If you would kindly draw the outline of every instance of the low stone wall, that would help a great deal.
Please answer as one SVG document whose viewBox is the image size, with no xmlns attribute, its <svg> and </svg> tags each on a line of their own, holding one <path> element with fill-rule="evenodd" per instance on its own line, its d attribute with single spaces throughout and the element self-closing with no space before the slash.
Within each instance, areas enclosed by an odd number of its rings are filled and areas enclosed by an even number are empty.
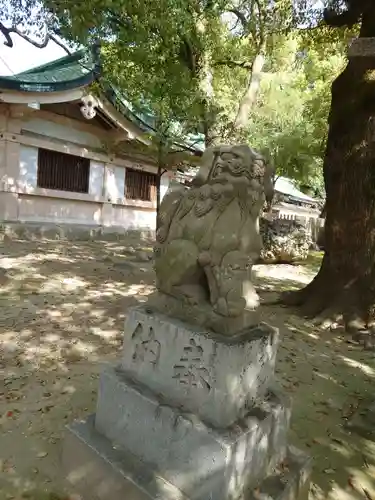
<svg viewBox="0 0 375 500">
<path fill-rule="evenodd" d="M 278 219 L 270 221 L 261 217 L 260 222 L 260 231 L 263 242 L 263 248 L 261 253 L 260 262 L 265 263 L 289 263 L 306 259 L 313 243 L 309 229 L 303 224 L 294 220 L 282 219 Z"/>
</svg>

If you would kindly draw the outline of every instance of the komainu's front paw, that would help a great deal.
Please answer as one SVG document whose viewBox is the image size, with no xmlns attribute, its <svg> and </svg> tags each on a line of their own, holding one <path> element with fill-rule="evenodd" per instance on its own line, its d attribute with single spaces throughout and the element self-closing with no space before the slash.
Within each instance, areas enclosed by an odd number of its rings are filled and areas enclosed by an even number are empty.
<svg viewBox="0 0 375 500">
<path fill-rule="evenodd" d="M 228 312 L 228 316 L 239 316 L 244 310 L 246 306 L 246 301 L 242 296 L 235 301 L 232 301 L 228 300 L 227 303 Z"/>
<path fill-rule="evenodd" d="M 213 308 L 216 313 L 221 315 L 224 316 L 228 316 L 228 309 L 226 300 L 222 297 L 220 297 L 217 301 Z"/>
<path fill-rule="evenodd" d="M 241 297 L 234 301 L 227 301 L 224 297 L 220 297 L 214 306 L 214 311 L 222 316 L 228 317 L 232 317 L 239 316 L 245 308 L 246 304 L 245 298 Z"/>
<path fill-rule="evenodd" d="M 167 226 L 163 226 L 158 229 L 156 233 L 156 241 L 159 243 L 163 243 L 166 241 L 168 234 L 169 229 Z"/>
</svg>

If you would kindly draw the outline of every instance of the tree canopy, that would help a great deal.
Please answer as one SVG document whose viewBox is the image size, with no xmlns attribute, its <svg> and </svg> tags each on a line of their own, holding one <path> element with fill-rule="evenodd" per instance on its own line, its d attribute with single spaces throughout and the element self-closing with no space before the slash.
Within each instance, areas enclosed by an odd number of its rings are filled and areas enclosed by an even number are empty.
<svg viewBox="0 0 375 500">
<path fill-rule="evenodd" d="M 91 0 L 87 2 L 44 0 L 37 6 L 30 0 L 7 0 L 3 9 L 0 28 L 8 46 L 12 46 L 12 35 L 22 34 L 41 46 L 51 41 L 64 41 L 68 47 L 101 43 L 102 81 L 109 81 L 125 94 L 135 107 L 154 117 L 159 139 L 189 131 L 204 134 L 206 145 L 223 140 L 245 140 L 269 156 L 279 173 L 313 185 L 319 191 L 322 187 L 321 166 L 327 128 L 326 123 L 330 100 L 329 92 L 330 84 L 342 67 L 348 33 L 344 29 L 338 34 L 321 25 L 323 10 L 314 8 L 314 2 L 306 0 L 254 0 L 250 1 L 232 0 L 223 1 L 201 0 L 139 0 L 130 3 L 124 0 Z M 343 15 L 345 4 L 352 10 L 352 2 L 331 2 L 331 10 L 324 11 L 329 19 Z"/>
</svg>

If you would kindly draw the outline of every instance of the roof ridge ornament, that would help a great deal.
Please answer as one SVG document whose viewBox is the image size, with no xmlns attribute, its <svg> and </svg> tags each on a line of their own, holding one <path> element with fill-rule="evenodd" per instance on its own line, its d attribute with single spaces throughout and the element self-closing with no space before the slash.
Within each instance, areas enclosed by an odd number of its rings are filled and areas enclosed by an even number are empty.
<svg viewBox="0 0 375 500">
<path fill-rule="evenodd" d="M 81 103 L 82 103 L 80 107 L 81 112 L 85 119 L 90 120 L 92 119 L 97 115 L 96 108 L 98 106 L 98 102 L 96 98 L 90 94 L 86 95 L 81 98 Z"/>
</svg>

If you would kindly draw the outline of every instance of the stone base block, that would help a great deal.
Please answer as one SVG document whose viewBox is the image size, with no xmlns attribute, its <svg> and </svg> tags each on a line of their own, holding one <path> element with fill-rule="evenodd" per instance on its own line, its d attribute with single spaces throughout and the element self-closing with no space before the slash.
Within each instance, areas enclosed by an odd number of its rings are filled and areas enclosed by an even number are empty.
<svg viewBox="0 0 375 500">
<path fill-rule="evenodd" d="M 221 429 L 209 427 L 192 414 L 183 413 L 165 403 L 144 386 L 130 382 L 121 371 L 109 367 L 101 374 L 95 426 L 96 430 L 117 445 L 151 464 L 153 468 L 190 498 L 209 493 L 216 500 L 225 500 L 229 498 L 240 498 L 245 489 L 267 475 L 271 468 L 285 457 L 286 441 L 290 412 L 288 405 L 284 405 L 276 394 L 269 393 L 266 399 L 253 408 L 247 415 L 229 428 Z"/>
<path fill-rule="evenodd" d="M 273 380 L 275 363 L 279 339 L 278 330 L 265 324 L 246 329 L 240 334 L 229 337 L 212 333 L 160 314 L 151 314 L 145 306 L 130 309 L 125 324 L 124 346 L 121 366 L 130 378 L 147 386 L 154 392 L 165 396 L 172 405 L 181 407 L 185 411 L 198 415 L 200 419 L 216 427 L 227 427 L 244 416 L 257 400 L 264 396 Z"/>
<path fill-rule="evenodd" d="M 67 428 L 62 455 L 62 463 L 65 476 L 76 493 L 80 494 L 83 500 L 188 500 L 178 489 L 157 475 L 151 467 L 128 452 L 116 449 L 111 442 L 96 431 L 94 425 L 94 416 L 90 416 L 85 422 L 79 421 L 75 422 Z"/>
<path fill-rule="evenodd" d="M 310 479 L 312 468 L 312 459 L 295 447 L 289 447 L 285 460 L 275 468 L 275 470 L 268 476 L 255 488 L 246 496 L 246 500 L 308 500 L 310 485 Z"/>
<path fill-rule="evenodd" d="M 157 474 L 145 461 L 141 461 L 127 452 L 119 450 L 95 430 L 93 418 L 91 417 L 85 422 L 76 422 L 68 427 L 63 452 L 63 466 L 66 476 L 76 493 L 80 494 L 83 500 L 216 500 L 216 498 L 205 493 L 201 494 L 198 492 L 189 498 L 183 495 L 179 490 Z M 248 492 L 243 500 L 307 500 L 307 495 L 309 483 L 308 478 L 310 466 L 310 461 L 298 452 L 291 450 L 288 455 L 288 469 L 281 474 L 276 472 L 264 480 L 259 487 Z"/>
</svg>

